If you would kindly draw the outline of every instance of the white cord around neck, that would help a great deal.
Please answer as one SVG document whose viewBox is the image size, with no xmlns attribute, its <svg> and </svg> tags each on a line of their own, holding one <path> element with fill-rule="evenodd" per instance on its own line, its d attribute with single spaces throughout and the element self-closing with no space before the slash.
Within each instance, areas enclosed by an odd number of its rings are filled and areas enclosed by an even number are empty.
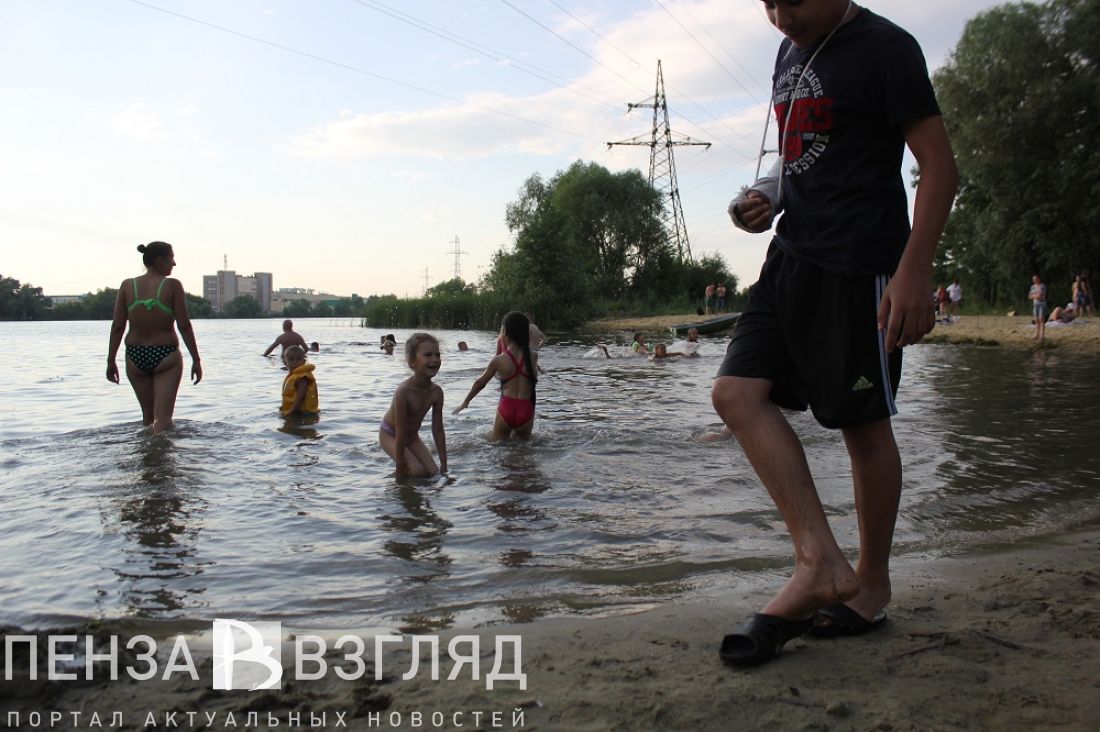
<svg viewBox="0 0 1100 732">
<path fill-rule="evenodd" d="M 786 137 L 789 133 L 789 127 L 798 92 L 806 74 L 814 60 L 829 41 L 845 22 L 853 6 L 853 0 L 849 0 L 845 11 L 836 25 L 818 46 L 803 67 L 790 96 L 784 124 L 780 131 L 779 148 L 780 163 L 778 176 L 776 210 L 780 208 L 782 197 L 782 182 L 784 178 Z M 764 154 L 763 143 L 762 145 L 757 167 L 757 178 L 759 178 L 760 162 Z M 795 48 L 793 41 L 783 59 L 787 58 Z M 765 127 L 765 137 L 766 135 L 766 128 L 773 110 L 769 109 Z"/>
</svg>

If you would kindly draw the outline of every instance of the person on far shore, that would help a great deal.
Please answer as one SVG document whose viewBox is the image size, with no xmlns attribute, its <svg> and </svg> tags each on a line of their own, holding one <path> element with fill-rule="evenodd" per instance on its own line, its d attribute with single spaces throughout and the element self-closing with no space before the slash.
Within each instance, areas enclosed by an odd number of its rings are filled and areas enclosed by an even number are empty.
<svg viewBox="0 0 1100 732">
<path fill-rule="evenodd" d="M 707 286 L 705 290 L 704 315 L 708 315 L 715 311 L 715 294 L 717 287 L 716 283 L 712 283 Z"/>
<path fill-rule="evenodd" d="M 106 378 L 117 385 L 120 381 L 116 358 L 125 331 L 126 373 L 141 407 L 143 423 L 155 435 L 172 428 L 175 401 L 182 375 L 183 365 L 175 329 L 179 331 L 192 359 L 191 376 L 197 386 L 203 375 L 195 335 L 187 312 L 184 288 L 177 279 L 169 277 L 175 265 L 173 249 L 168 243 L 158 241 L 136 247 L 143 256 L 146 274 L 123 281 L 119 288 L 109 338 Z"/>
<path fill-rule="evenodd" d="M 1056 306 L 1051 312 L 1047 322 L 1054 323 L 1067 324 L 1073 322 L 1077 316 L 1076 309 L 1072 301 L 1065 306 Z"/>
<path fill-rule="evenodd" d="M 395 461 L 397 477 L 428 477 L 447 472 L 447 456 L 443 417 L 444 394 L 440 386 L 432 382 L 441 365 L 439 341 L 428 333 L 413 333 L 405 343 L 406 360 L 413 374 L 398 387 L 390 406 L 381 421 L 379 431 L 379 441 L 384 450 Z M 439 460 L 439 467 L 434 461 L 428 448 L 418 434 L 425 416 L 430 409 L 432 413 L 432 433 Z"/>
<path fill-rule="evenodd" d="M 1071 301 L 1075 307 L 1076 314 L 1082 317 L 1091 313 L 1091 300 L 1088 288 L 1087 279 L 1081 274 L 1076 275 L 1072 287 L 1072 294 Z"/>
<path fill-rule="evenodd" d="M 1028 298 L 1032 301 L 1033 309 L 1033 319 L 1035 326 L 1035 332 L 1034 339 L 1042 341 L 1045 337 L 1045 325 L 1048 314 L 1047 311 L 1047 287 L 1042 281 L 1040 275 L 1034 274 L 1032 280 L 1032 284 L 1030 288 Z"/>
<path fill-rule="evenodd" d="M 284 417 L 294 415 L 315 415 L 319 413 L 319 403 L 316 379 L 313 373 L 315 365 L 306 363 L 306 351 L 301 347 L 293 344 L 283 352 L 283 359 L 289 373 L 284 380 L 282 390 L 282 401 L 280 412 Z"/>
<path fill-rule="evenodd" d="M 938 309 L 938 318 L 944 322 L 950 322 L 948 312 L 949 295 L 947 289 L 944 285 L 940 285 L 935 294 L 935 298 Z"/>
<path fill-rule="evenodd" d="M 293 330 L 293 322 L 289 319 L 285 319 L 282 325 L 283 331 L 264 352 L 263 356 L 268 357 L 276 347 L 281 347 L 281 355 L 285 353 L 286 349 L 293 345 L 299 346 L 305 351 L 310 349 L 303 337 Z"/>
<path fill-rule="evenodd" d="M 480 393 L 495 375 L 500 381 L 501 393 L 492 433 L 492 439 L 503 439 L 513 434 L 522 439 L 530 439 L 535 415 L 535 396 L 537 380 L 537 354 L 529 347 L 530 330 L 528 317 L 519 311 L 512 311 L 504 316 L 500 335 L 505 347 L 503 352 L 492 358 L 481 376 L 476 379 L 463 402 L 453 412 L 456 416 Z"/>
<path fill-rule="evenodd" d="M 755 665 L 773 660 L 789 640 L 808 633 L 821 638 L 863 634 L 883 625 L 892 595 L 889 563 L 902 486 L 902 464 L 892 425 L 904 346 L 920 342 L 934 325 L 934 311 L 929 306 L 935 250 L 957 192 L 958 170 L 922 52 L 916 40 L 897 25 L 849 0 L 775 0 L 763 3 L 769 21 L 784 34 L 775 62 L 771 109 L 777 118 L 779 156 L 770 173 L 740 191 L 728 208 L 737 228 L 761 234 L 779 218 L 758 281 L 752 288 L 711 391 L 714 408 L 733 434 L 783 518 L 794 549 L 794 569 L 788 583 L 738 629 L 722 638 L 718 655 L 729 665 Z M 836 541 L 809 468 L 806 449 L 781 409 L 805 410 L 809 406 L 820 425 L 840 431 L 849 457 L 858 523 L 859 557 L 854 569 Z M 911 227 L 901 167 L 905 146 L 914 154 L 921 172 Z"/>
<path fill-rule="evenodd" d="M 949 317 L 952 322 L 958 322 L 959 318 L 959 311 L 961 307 L 961 302 L 963 294 L 962 287 L 957 277 L 952 284 L 947 287 L 947 292 L 949 299 Z"/>
<path fill-rule="evenodd" d="M 724 283 L 719 283 L 715 290 L 715 314 L 725 313 L 726 303 L 727 289 Z"/>
</svg>

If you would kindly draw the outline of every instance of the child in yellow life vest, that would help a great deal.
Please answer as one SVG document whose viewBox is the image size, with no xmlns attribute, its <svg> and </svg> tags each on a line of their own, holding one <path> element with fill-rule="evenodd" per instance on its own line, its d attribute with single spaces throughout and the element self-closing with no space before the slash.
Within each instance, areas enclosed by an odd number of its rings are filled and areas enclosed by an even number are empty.
<svg viewBox="0 0 1100 732">
<path fill-rule="evenodd" d="M 283 383 L 281 412 L 284 417 L 296 414 L 317 414 L 319 410 L 318 394 L 316 380 L 313 374 L 315 365 L 306 363 L 305 350 L 301 346 L 295 345 L 287 348 L 282 356 L 289 372 Z"/>
</svg>

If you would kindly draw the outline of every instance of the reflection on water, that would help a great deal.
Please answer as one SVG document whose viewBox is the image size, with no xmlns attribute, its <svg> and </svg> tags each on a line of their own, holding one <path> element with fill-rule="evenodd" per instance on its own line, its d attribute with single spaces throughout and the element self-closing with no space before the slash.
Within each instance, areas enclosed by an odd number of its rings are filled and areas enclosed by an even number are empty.
<svg viewBox="0 0 1100 732">
<path fill-rule="evenodd" d="M 0 338 L 56 355 L 46 362 L 11 364 L 8 403 L 17 418 L 0 423 L 0 586 L 8 622 L 32 626 L 123 616 L 159 622 L 230 617 L 277 620 L 302 628 L 388 626 L 421 631 L 472 623 L 527 622 L 549 615 L 623 611 L 671 599 L 705 595 L 787 569 L 791 554 L 783 522 L 734 442 L 703 444 L 692 437 L 719 424 L 709 404 L 709 386 L 726 348 L 722 338 L 704 339 L 699 359 L 584 359 L 584 353 L 607 333 L 558 341 L 543 350 L 536 431 L 530 443 L 488 441 L 495 405 L 488 395 L 446 422 L 452 482 L 399 480 L 377 444 L 377 424 L 408 367 L 376 352 L 377 333 L 326 322 L 298 324 L 323 347 L 313 355 L 325 409 L 319 417 L 284 419 L 277 415 L 283 373 L 266 359 L 242 359 L 241 350 L 271 342 L 267 321 L 201 321 L 207 377 L 199 387 L 181 386 L 176 431 L 153 439 L 142 433 L 131 393 L 106 382 L 82 355 L 103 350 L 104 324 L 0 324 Z M 905 484 L 897 531 L 898 551 L 928 553 L 1027 536 L 1100 516 L 1100 455 L 1091 436 L 1100 382 L 1100 357 L 922 345 L 908 351 L 895 429 L 904 462 Z M 841 438 L 804 415 L 792 415 L 839 542 L 848 551 L 858 546 L 850 470 Z M 443 366 L 436 380 L 454 402 L 483 369 L 493 350 L 495 333 L 442 332 Z M 472 351 L 457 352 L 457 340 L 466 340 Z"/>
<path fill-rule="evenodd" d="M 132 451 L 119 456 L 117 484 L 102 495 L 100 513 L 106 531 L 119 530 L 133 544 L 123 549 L 119 564 L 112 566 L 121 587 L 119 600 L 129 614 L 144 618 L 171 617 L 180 609 L 196 607 L 205 587 L 190 580 L 203 572 L 204 565 L 198 553 L 198 539 L 205 509 L 204 502 L 192 494 L 177 463 L 176 446 L 171 433 L 155 437 L 141 435 L 130 444 Z M 99 595 L 101 602 L 115 603 L 108 588 L 100 588 Z M 114 607 L 105 607 L 104 612 L 109 613 Z"/>
</svg>

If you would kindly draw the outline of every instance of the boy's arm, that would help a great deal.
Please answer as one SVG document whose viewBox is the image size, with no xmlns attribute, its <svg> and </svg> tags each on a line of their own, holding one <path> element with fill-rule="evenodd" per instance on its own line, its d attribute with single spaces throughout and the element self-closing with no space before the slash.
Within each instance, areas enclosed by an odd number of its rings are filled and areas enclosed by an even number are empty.
<svg viewBox="0 0 1100 732">
<path fill-rule="evenodd" d="M 296 384 L 296 393 L 295 398 L 290 408 L 287 413 L 290 414 L 299 412 L 304 401 L 308 387 L 308 380 L 304 378 L 300 378 Z"/>
<path fill-rule="evenodd" d="M 727 210 L 735 226 L 751 233 L 759 233 L 769 229 L 779 211 L 779 180 L 782 158 L 778 158 L 766 175 L 758 179 L 750 186 L 744 187 L 730 203 Z"/>
<path fill-rule="evenodd" d="M 446 443 L 443 419 L 444 393 L 441 388 L 437 387 L 438 393 L 433 405 L 432 426 L 433 438 L 440 462 L 440 469 L 442 473 L 447 473 L 447 456 Z"/>
<path fill-rule="evenodd" d="M 957 191 L 958 171 L 942 117 L 937 115 L 918 120 L 906 125 L 904 132 L 906 143 L 918 162 L 920 174 L 915 203 L 912 230 L 898 266 L 880 301 L 877 319 L 879 330 L 884 330 L 887 351 L 919 342 L 934 326 L 934 316 L 927 306 L 927 294 L 932 288 L 933 257 Z"/>
</svg>

